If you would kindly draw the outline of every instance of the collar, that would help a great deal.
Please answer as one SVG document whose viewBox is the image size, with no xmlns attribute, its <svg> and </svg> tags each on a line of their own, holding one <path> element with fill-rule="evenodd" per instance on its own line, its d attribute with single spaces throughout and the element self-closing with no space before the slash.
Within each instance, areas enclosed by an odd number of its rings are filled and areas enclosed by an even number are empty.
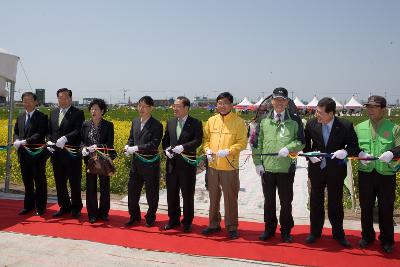
<svg viewBox="0 0 400 267">
<path fill-rule="evenodd" d="M 33 114 L 36 110 L 35 108 L 33 111 L 29 112 L 25 111 L 26 113 L 26 119 L 28 116 L 29 115 L 31 119 Z"/>
<path fill-rule="evenodd" d="M 183 123 L 181 124 L 184 125 L 188 117 L 188 115 L 184 116 L 186 117 L 181 118 L 177 118 L 178 122 L 179 120 Z"/>
<path fill-rule="evenodd" d="M 142 119 L 144 118 L 140 118 L 140 121 L 143 126 L 151 117 L 151 115 L 148 119 L 144 120 Z"/>
<path fill-rule="evenodd" d="M 280 114 L 280 118 L 282 122 L 283 121 L 285 117 L 285 109 L 283 112 L 279 113 L 277 113 L 274 109 L 273 114 L 274 112 L 274 119 L 277 120 L 278 114 Z"/>
<path fill-rule="evenodd" d="M 224 115 L 223 115 L 219 113 L 220 118 L 224 121 L 226 120 L 230 120 L 234 115 L 232 111 L 231 110 L 228 114 Z"/>
<path fill-rule="evenodd" d="M 333 116 L 333 118 L 330 122 L 326 124 L 321 124 L 323 125 L 327 125 L 328 129 L 331 130 L 332 128 L 333 123 L 335 118 Z"/>
<path fill-rule="evenodd" d="M 61 108 L 60 106 L 60 114 L 63 110 L 64 112 L 64 116 L 66 114 L 71 107 L 71 106 L 66 107 L 68 108 Z"/>
</svg>

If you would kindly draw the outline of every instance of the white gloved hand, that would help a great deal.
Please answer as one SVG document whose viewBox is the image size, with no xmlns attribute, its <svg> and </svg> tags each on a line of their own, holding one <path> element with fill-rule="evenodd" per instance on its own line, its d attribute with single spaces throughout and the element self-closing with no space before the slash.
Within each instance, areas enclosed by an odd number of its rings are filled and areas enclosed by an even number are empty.
<svg viewBox="0 0 400 267">
<path fill-rule="evenodd" d="M 87 147 L 84 147 L 82 150 L 82 156 L 86 157 L 87 156 L 89 155 L 89 151 L 88 151 Z"/>
<path fill-rule="evenodd" d="M 371 155 L 363 151 L 360 151 L 360 153 L 358 155 L 359 158 L 370 158 L 371 156 Z M 369 164 L 371 162 L 367 160 L 359 160 L 361 161 L 359 162 L 365 166 Z"/>
<path fill-rule="evenodd" d="M 213 160 L 213 154 L 212 150 L 208 149 L 206 150 L 206 154 L 208 162 L 212 162 Z"/>
<path fill-rule="evenodd" d="M 138 146 L 128 146 L 126 150 L 129 155 L 130 155 L 138 151 L 138 149 L 139 151 Z"/>
<path fill-rule="evenodd" d="M 281 157 L 287 157 L 289 155 L 289 151 L 288 148 L 284 147 L 283 148 L 282 147 L 278 153 L 278 156 Z"/>
<path fill-rule="evenodd" d="M 125 145 L 124 150 L 125 157 L 126 155 L 128 158 L 129 154 L 127 150 L 129 146 L 127 145 Z"/>
<path fill-rule="evenodd" d="M 165 152 L 166 156 L 170 159 L 172 159 L 174 157 L 173 153 L 168 152 L 171 150 L 171 146 L 169 147 L 165 150 Z"/>
<path fill-rule="evenodd" d="M 394 156 L 392 152 L 391 151 L 387 151 L 383 153 L 379 158 L 379 160 L 384 161 L 382 162 L 388 163 L 392 160 Z"/>
<path fill-rule="evenodd" d="M 341 160 L 345 159 L 348 154 L 346 150 L 343 149 L 335 151 L 331 157 L 331 159 L 332 159 L 336 158 Z"/>
<path fill-rule="evenodd" d="M 181 154 L 184 150 L 184 149 L 182 145 L 177 145 L 179 146 L 175 146 L 172 150 L 173 152 L 177 154 Z"/>
<path fill-rule="evenodd" d="M 62 149 L 63 149 L 67 141 L 68 141 L 66 137 L 64 136 L 60 137 L 56 142 L 56 146 Z"/>
<path fill-rule="evenodd" d="M 16 150 L 18 150 L 21 145 L 25 145 L 27 143 L 26 140 L 22 140 L 16 139 L 18 140 L 15 140 L 13 144 Z"/>
<path fill-rule="evenodd" d="M 97 148 L 97 145 L 95 144 L 91 146 L 86 149 L 91 153 L 95 152 Z"/>
<path fill-rule="evenodd" d="M 48 147 L 45 148 L 51 153 L 52 153 L 56 150 L 53 148 L 48 146 Z"/>
<path fill-rule="evenodd" d="M 312 163 L 316 164 L 315 163 L 321 162 L 321 159 L 317 157 L 309 157 L 309 159 Z M 314 153 L 320 153 L 320 151 L 313 151 L 315 152 L 311 152 Z"/>
<path fill-rule="evenodd" d="M 46 145 L 47 143 L 47 146 L 53 146 L 56 144 L 50 141 L 47 141 Z"/>
<path fill-rule="evenodd" d="M 264 173 L 265 172 L 264 169 L 263 165 L 256 165 L 255 168 L 256 166 L 256 171 L 259 176 L 262 176 Z"/>
<path fill-rule="evenodd" d="M 218 157 L 223 158 L 227 157 L 229 154 L 229 149 L 222 149 L 224 150 L 219 150 L 216 154 Z"/>
</svg>

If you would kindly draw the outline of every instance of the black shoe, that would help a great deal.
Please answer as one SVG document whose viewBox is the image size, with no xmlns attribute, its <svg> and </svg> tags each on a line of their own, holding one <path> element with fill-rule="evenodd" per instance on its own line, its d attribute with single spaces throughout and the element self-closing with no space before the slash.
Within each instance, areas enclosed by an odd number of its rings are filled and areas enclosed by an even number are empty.
<svg viewBox="0 0 400 267">
<path fill-rule="evenodd" d="M 275 236 L 275 232 L 271 232 L 265 231 L 259 236 L 259 240 L 264 241 L 265 241 Z"/>
<path fill-rule="evenodd" d="M 310 234 L 306 239 L 305 242 L 309 244 L 312 244 L 316 242 L 318 238 L 318 237 L 315 236 Z"/>
<path fill-rule="evenodd" d="M 60 210 L 52 214 L 54 215 L 51 216 L 55 217 L 59 217 L 67 213 L 69 213 L 69 211 L 66 211 L 62 209 L 60 209 Z"/>
<path fill-rule="evenodd" d="M 97 220 L 97 218 L 95 217 L 90 217 L 89 220 L 90 223 L 92 224 L 96 222 Z"/>
<path fill-rule="evenodd" d="M 26 209 L 25 208 L 21 210 L 18 214 L 19 215 L 26 215 L 27 214 L 32 210 Z"/>
<path fill-rule="evenodd" d="M 289 233 L 283 233 L 285 234 L 281 234 L 282 239 L 284 243 L 291 243 L 293 242 L 293 238 L 291 234 Z"/>
<path fill-rule="evenodd" d="M 359 247 L 362 248 L 366 248 L 373 242 L 368 241 L 365 239 L 361 239 L 359 242 Z"/>
<path fill-rule="evenodd" d="M 145 225 L 146 227 L 150 227 L 154 226 L 155 222 L 155 220 L 146 220 L 146 224 Z"/>
<path fill-rule="evenodd" d="M 179 221 L 178 223 L 174 223 L 168 222 L 168 224 L 166 224 L 163 228 L 164 230 L 168 230 L 176 228 L 180 226 L 180 225 Z"/>
<path fill-rule="evenodd" d="M 238 239 L 238 234 L 237 230 L 232 230 L 234 231 L 229 231 L 228 234 L 228 238 L 231 240 Z"/>
<path fill-rule="evenodd" d="M 344 237 L 340 239 L 338 239 L 339 244 L 344 247 L 346 248 L 350 248 L 351 246 L 351 245 L 348 240 Z"/>
<path fill-rule="evenodd" d="M 381 245 L 384 252 L 390 254 L 393 252 L 393 245 L 388 244 L 384 244 L 382 245 Z"/>
<path fill-rule="evenodd" d="M 71 216 L 75 218 L 79 218 L 81 214 L 81 212 L 79 211 L 71 211 Z"/>
<path fill-rule="evenodd" d="M 45 212 L 45 210 L 39 210 L 35 212 L 35 216 L 42 216 Z"/>
<path fill-rule="evenodd" d="M 190 233 L 192 230 L 192 225 L 190 224 L 185 224 L 183 227 L 183 232 L 186 233 Z"/>
<path fill-rule="evenodd" d="M 216 228 L 214 228 L 208 227 L 202 230 L 202 234 L 204 235 L 208 235 L 216 233 L 221 231 L 221 227 L 219 226 Z"/>
<path fill-rule="evenodd" d="M 109 221 L 109 216 L 107 215 L 102 215 L 101 214 L 100 219 L 104 221 Z"/>
<path fill-rule="evenodd" d="M 141 220 L 139 219 L 135 219 L 134 217 L 130 217 L 129 221 L 125 223 L 125 226 L 132 226 L 136 224 L 139 224 Z"/>
</svg>

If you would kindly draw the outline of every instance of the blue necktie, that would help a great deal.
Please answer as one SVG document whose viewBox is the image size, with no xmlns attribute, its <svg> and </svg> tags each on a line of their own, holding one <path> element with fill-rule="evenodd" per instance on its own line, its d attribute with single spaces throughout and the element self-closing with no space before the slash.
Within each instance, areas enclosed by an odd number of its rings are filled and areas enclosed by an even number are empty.
<svg viewBox="0 0 400 267">
<path fill-rule="evenodd" d="M 329 137 L 329 130 L 328 125 L 322 125 L 322 133 L 324 141 L 325 147 L 326 147 Z M 326 159 L 324 156 L 321 161 L 320 168 L 323 169 L 326 167 Z"/>
<path fill-rule="evenodd" d="M 30 121 L 31 117 L 29 113 L 28 114 L 27 119 L 25 123 L 24 129 L 25 133 L 27 131 L 29 126 L 30 126 Z"/>
</svg>

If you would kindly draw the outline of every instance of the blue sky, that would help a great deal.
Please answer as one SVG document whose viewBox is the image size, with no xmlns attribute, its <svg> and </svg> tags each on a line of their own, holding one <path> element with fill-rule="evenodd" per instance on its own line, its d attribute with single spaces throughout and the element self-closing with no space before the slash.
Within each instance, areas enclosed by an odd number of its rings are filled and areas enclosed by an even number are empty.
<svg viewBox="0 0 400 267">
<path fill-rule="evenodd" d="M 150 95 L 158 99 L 180 95 L 216 97 L 221 91 L 230 91 L 238 99 L 246 96 L 255 101 L 262 95 L 268 96 L 275 87 L 284 86 L 302 99 L 309 100 L 314 96 L 333 96 L 341 101 L 347 101 L 355 92 L 358 99 L 366 99 L 370 93 L 386 95 L 392 104 L 400 97 L 400 1 L 391 0 L 281 1 L 236 1 L 166 1 L 88 1 L 16 1 L 2 1 L 2 13 L 0 25 L 0 47 L 20 56 L 33 88 L 45 88 L 47 100 L 55 100 L 55 93 L 58 88 L 65 87 L 72 89 L 76 100 L 80 100 L 84 97 L 101 97 L 114 103 L 123 101 L 123 89 L 127 89 L 126 99 L 130 96 L 133 102 L 143 95 Z M 19 64 L 16 88 L 22 91 L 30 89 Z"/>
</svg>

